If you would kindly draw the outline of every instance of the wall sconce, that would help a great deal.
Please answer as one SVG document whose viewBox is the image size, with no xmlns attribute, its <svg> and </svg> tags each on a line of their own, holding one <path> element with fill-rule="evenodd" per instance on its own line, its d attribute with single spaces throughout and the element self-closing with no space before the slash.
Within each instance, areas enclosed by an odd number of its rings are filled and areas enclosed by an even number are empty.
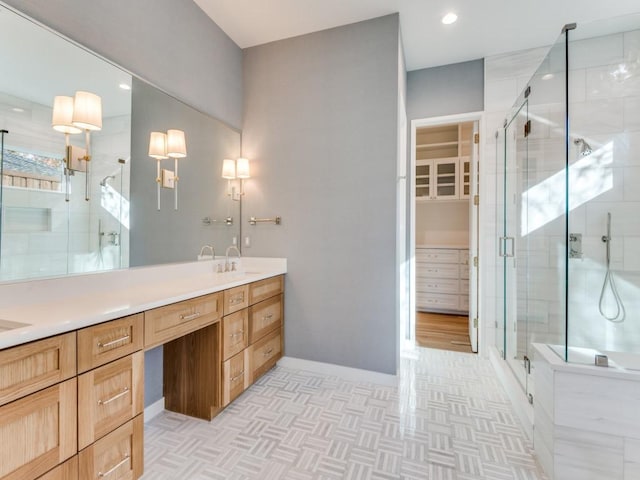
<svg viewBox="0 0 640 480">
<path fill-rule="evenodd" d="M 177 183 L 179 179 L 178 174 L 178 159 L 187 157 L 186 144 L 186 140 L 184 131 L 175 129 L 171 129 L 166 132 L 150 132 L 149 152 L 148 156 L 157 160 L 157 173 L 156 177 L 157 189 L 157 209 L 160 210 L 160 187 L 170 188 L 174 189 L 174 209 L 178 211 L 178 202 Z M 174 158 L 174 171 L 161 169 L 160 161 L 169 158 Z"/>
<path fill-rule="evenodd" d="M 89 163 L 91 159 L 90 140 L 90 132 L 102 130 L 102 105 L 101 98 L 95 94 L 83 91 L 77 91 L 74 97 L 64 96 L 54 96 L 52 123 L 52 128 L 65 134 L 65 166 L 66 188 L 66 201 L 69 201 L 69 194 L 70 174 L 77 171 L 86 173 L 85 192 L 85 200 L 90 200 L 90 172 Z M 85 131 L 85 148 L 76 147 L 70 144 L 69 135 L 81 133 Z"/>
<path fill-rule="evenodd" d="M 241 157 L 236 160 L 230 159 L 223 159 L 222 178 L 228 179 L 227 195 L 231 197 L 232 200 L 240 200 L 241 196 L 244 195 L 244 179 L 250 178 L 250 170 L 249 159 Z M 231 181 L 238 179 L 241 187 L 236 192 L 236 185 Z"/>
</svg>

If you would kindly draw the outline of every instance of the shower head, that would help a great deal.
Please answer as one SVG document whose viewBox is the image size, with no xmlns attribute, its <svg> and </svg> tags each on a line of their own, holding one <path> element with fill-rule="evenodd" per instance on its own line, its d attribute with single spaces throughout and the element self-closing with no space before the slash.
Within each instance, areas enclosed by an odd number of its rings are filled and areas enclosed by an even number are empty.
<svg viewBox="0 0 640 480">
<path fill-rule="evenodd" d="M 107 186 L 107 180 L 112 179 L 116 178 L 115 177 L 114 175 L 110 175 L 103 178 L 104 179 L 100 182 L 100 186 L 105 187 Z"/>
<path fill-rule="evenodd" d="M 582 138 L 576 138 L 574 141 L 574 146 L 575 144 L 578 148 L 579 155 L 584 157 L 590 155 L 593 151 L 593 150 L 589 144 Z"/>
</svg>

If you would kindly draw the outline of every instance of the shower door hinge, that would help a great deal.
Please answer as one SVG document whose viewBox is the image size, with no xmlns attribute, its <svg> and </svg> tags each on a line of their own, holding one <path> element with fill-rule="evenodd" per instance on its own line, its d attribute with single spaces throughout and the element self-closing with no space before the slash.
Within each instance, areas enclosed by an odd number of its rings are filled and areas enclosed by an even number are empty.
<svg viewBox="0 0 640 480">
<path fill-rule="evenodd" d="M 533 405 L 534 401 L 534 399 L 533 395 L 529 393 L 528 396 L 528 400 L 531 405 Z"/>
<path fill-rule="evenodd" d="M 525 123 L 524 128 L 524 136 L 525 138 L 528 137 L 531 132 L 532 128 L 531 124 L 531 120 L 529 120 Z"/>
<path fill-rule="evenodd" d="M 474 136 L 474 144 L 479 144 L 479 137 L 480 139 L 479 133 L 475 133 Z"/>
<path fill-rule="evenodd" d="M 474 195 L 473 200 L 473 205 L 475 206 L 479 206 L 479 195 Z"/>
<path fill-rule="evenodd" d="M 479 257 L 475 256 L 473 258 L 473 265 L 474 267 L 478 267 L 478 262 L 479 264 L 478 258 Z"/>
<path fill-rule="evenodd" d="M 524 367 L 527 372 L 527 374 L 530 374 L 531 372 L 531 362 L 529 358 L 525 355 L 524 358 Z"/>
<path fill-rule="evenodd" d="M 531 86 L 527 86 L 527 87 L 524 93 L 525 98 L 528 98 L 529 94 L 530 96 L 531 90 Z"/>
</svg>

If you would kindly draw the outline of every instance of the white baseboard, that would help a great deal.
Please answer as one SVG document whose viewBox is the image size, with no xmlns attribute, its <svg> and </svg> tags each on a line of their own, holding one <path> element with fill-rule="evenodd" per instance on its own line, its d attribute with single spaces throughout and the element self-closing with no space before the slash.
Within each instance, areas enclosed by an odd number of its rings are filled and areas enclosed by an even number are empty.
<svg viewBox="0 0 640 480">
<path fill-rule="evenodd" d="M 163 412 L 165 408 L 165 398 L 163 397 L 144 409 L 144 424 L 151 420 L 156 416 Z"/>
<path fill-rule="evenodd" d="M 388 386 L 397 386 L 399 378 L 395 375 L 381 373 L 367 370 L 348 367 L 327 363 L 308 360 L 285 356 L 278 361 L 278 365 L 287 368 L 309 371 L 310 372 L 335 376 L 351 381 L 373 383 Z"/>
<path fill-rule="evenodd" d="M 498 378 L 504 387 L 523 428 L 529 440 L 533 441 L 533 431 L 534 423 L 533 406 L 528 403 L 528 399 L 521 385 L 514 375 L 507 363 L 500 355 L 495 348 L 490 348 L 490 359 Z"/>
</svg>

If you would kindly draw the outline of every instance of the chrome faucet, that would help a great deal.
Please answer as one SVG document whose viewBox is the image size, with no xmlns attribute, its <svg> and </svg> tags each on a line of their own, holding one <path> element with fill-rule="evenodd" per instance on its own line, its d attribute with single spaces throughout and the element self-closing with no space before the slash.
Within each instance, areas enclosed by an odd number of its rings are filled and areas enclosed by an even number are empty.
<svg viewBox="0 0 640 480">
<path fill-rule="evenodd" d="M 199 256 L 200 257 L 202 257 L 205 250 L 211 250 L 212 260 L 215 260 L 215 251 L 213 246 L 208 244 L 202 246 Z"/>
<path fill-rule="evenodd" d="M 236 262 L 229 263 L 229 255 L 232 250 L 236 250 L 238 261 L 241 257 L 241 253 L 238 248 L 234 245 L 230 245 L 227 249 L 226 251 L 225 272 L 234 271 L 236 270 Z"/>
</svg>

